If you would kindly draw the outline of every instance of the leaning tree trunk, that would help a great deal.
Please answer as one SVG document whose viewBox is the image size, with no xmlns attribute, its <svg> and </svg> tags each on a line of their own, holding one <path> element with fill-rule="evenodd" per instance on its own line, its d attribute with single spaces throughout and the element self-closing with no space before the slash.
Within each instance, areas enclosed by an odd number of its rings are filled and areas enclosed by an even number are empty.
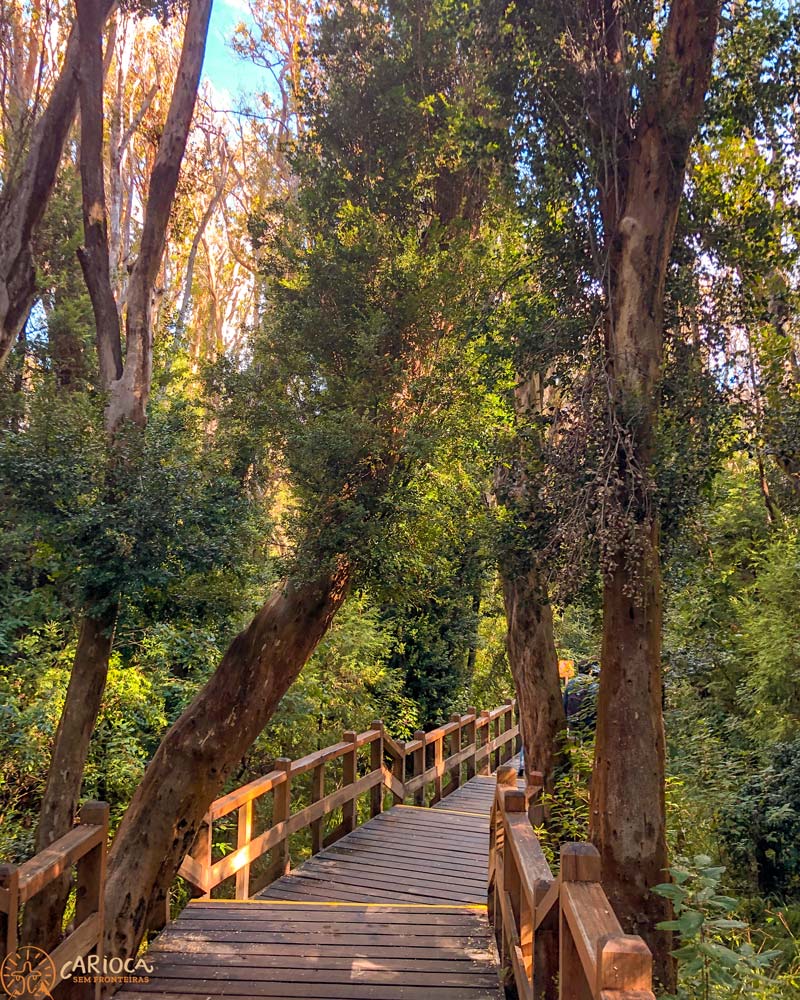
<svg viewBox="0 0 800 1000">
<path fill-rule="evenodd" d="M 100 617 L 87 617 L 83 620 L 63 710 L 57 730 L 36 836 L 36 852 L 42 851 L 73 827 L 92 732 L 100 710 L 108 669 L 115 611 Z M 70 877 L 68 873 L 47 892 L 41 892 L 31 898 L 24 910 L 23 940 L 51 952 L 60 939 L 64 910 L 70 890 Z"/>
<path fill-rule="evenodd" d="M 555 777 L 567 766 L 563 743 L 566 727 L 558 670 L 558 661 L 553 632 L 553 616 L 547 588 L 537 569 L 533 568 L 515 573 L 500 566 L 507 623 L 507 649 L 518 702 L 527 774 L 537 770 L 543 773 L 546 788 L 552 792 Z"/>
<path fill-rule="evenodd" d="M 112 845 L 106 890 L 107 954 L 124 957 L 135 955 L 148 923 L 148 914 L 162 906 L 182 861 L 193 844 L 206 811 L 223 786 L 226 779 L 269 720 L 280 701 L 328 629 L 347 592 L 350 570 L 343 560 L 337 571 L 315 582 L 297 586 L 286 583 L 277 590 L 247 628 L 233 640 L 215 673 L 164 737 L 127 810 Z"/>
</svg>

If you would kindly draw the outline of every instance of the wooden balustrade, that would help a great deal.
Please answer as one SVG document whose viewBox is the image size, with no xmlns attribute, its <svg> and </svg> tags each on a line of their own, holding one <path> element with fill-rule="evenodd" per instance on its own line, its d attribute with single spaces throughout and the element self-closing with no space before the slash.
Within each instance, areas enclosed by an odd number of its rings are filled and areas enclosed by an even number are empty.
<svg viewBox="0 0 800 1000">
<path fill-rule="evenodd" d="M 109 814 L 108 804 L 89 801 L 81 808 L 79 822 L 75 828 L 21 866 L 0 865 L 0 944 L 3 958 L 17 951 L 20 914 L 25 903 L 53 882 L 76 868 L 76 895 L 74 924 L 65 937 L 36 970 L 42 972 L 42 981 L 49 984 L 48 993 L 54 985 L 49 971 L 54 970 L 58 979 L 61 970 L 77 960 L 94 955 L 101 960 L 104 928 L 103 893 L 104 887 Z M 100 983 L 95 987 L 86 987 L 100 997 Z"/>
<path fill-rule="evenodd" d="M 489 916 L 494 928 L 506 982 L 515 986 L 520 1000 L 652 1000 L 652 955 L 641 937 L 624 934 L 601 885 L 599 853 L 591 844 L 565 844 L 561 846 L 559 875 L 554 878 L 529 819 L 541 786 L 541 775 L 534 775 L 527 788 L 520 787 L 513 769 L 500 768 L 491 823 L 489 869 Z"/>
<path fill-rule="evenodd" d="M 519 734 L 514 701 L 478 715 L 473 708 L 463 715 L 453 715 L 450 722 L 427 733 L 420 731 L 408 742 L 393 740 L 379 720 L 363 733 L 345 732 L 341 742 L 294 761 L 279 759 L 273 771 L 217 799 L 210 807 L 193 848 L 181 866 L 180 875 L 206 898 L 223 882 L 235 876 L 235 898 L 248 898 L 253 891 L 251 868 L 266 852 L 272 852 L 270 865 L 258 888 L 268 884 L 291 868 L 291 837 L 309 829 L 311 842 L 307 848 L 313 855 L 353 830 L 359 821 L 381 813 L 387 793 L 395 805 L 411 799 L 417 805 L 437 803 L 475 773 L 488 773 L 493 757 L 505 762 L 516 752 Z M 236 847 L 220 859 L 213 861 L 214 824 L 237 813 Z M 310 803 L 292 813 L 292 781 L 311 772 Z M 256 835 L 256 801 L 272 795 L 272 815 L 269 827 Z M 342 782 L 340 787 L 325 794 L 326 768 L 341 760 Z M 339 810 L 342 822 L 326 833 L 326 818 Z M 368 808 L 359 812 L 358 799 L 368 795 Z M 369 750 L 368 764 L 358 757 L 363 747 Z"/>
</svg>

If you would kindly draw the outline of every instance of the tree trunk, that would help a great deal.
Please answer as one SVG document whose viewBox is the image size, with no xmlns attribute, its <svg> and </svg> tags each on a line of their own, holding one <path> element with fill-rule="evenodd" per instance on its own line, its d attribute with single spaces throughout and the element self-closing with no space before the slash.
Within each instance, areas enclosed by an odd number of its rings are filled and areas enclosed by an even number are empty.
<svg viewBox="0 0 800 1000">
<path fill-rule="evenodd" d="M 206 810 L 222 788 L 227 777 L 272 716 L 280 700 L 315 649 L 347 594 L 350 568 L 343 560 L 335 573 L 303 586 L 286 583 L 277 589 L 249 626 L 234 639 L 213 676 L 167 733 L 150 764 L 126 812 L 111 849 L 106 893 L 107 953 L 124 958 L 135 954 L 146 929 L 149 912 L 161 905 L 186 853 L 191 849 Z"/>
<path fill-rule="evenodd" d="M 122 376 L 112 384 L 106 415 L 106 425 L 112 435 L 125 419 L 141 426 L 145 425 L 152 375 L 152 307 L 153 291 L 162 260 L 169 221 L 195 105 L 204 55 L 211 9 L 211 0 L 190 0 L 180 60 L 168 113 L 150 178 L 139 252 L 128 284 L 126 328 L 126 355 Z"/>
<path fill-rule="evenodd" d="M 37 829 L 36 852 L 40 852 L 71 829 L 74 824 L 90 740 L 101 705 L 107 674 L 113 634 L 115 611 L 100 618 L 84 617 L 79 637 L 63 711 L 59 722 Z M 63 914 L 70 888 L 69 873 L 49 890 L 35 895 L 25 907 L 22 940 L 50 952 L 60 940 Z"/>
<path fill-rule="evenodd" d="M 637 569 L 646 583 L 645 593 L 632 598 L 621 552 L 617 570 L 604 584 L 604 627 L 592 792 L 591 835 L 601 854 L 604 888 L 627 933 L 641 934 L 653 952 L 656 974 L 665 987 L 673 989 L 670 935 L 653 930 L 658 921 L 669 919 L 669 902 L 650 892 L 651 887 L 666 880 L 667 854 L 664 789 L 665 773 L 665 743 L 662 707 L 661 651 L 662 618 L 661 585 L 656 538 L 654 533 Z"/>
<path fill-rule="evenodd" d="M 507 649 L 520 712 L 520 721 L 527 774 L 537 770 L 543 773 L 546 788 L 552 792 L 555 777 L 565 768 L 567 762 L 563 747 L 566 725 L 558 671 L 558 660 L 554 640 L 552 611 L 546 586 L 535 568 L 514 574 L 501 568 L 501 573 L 507 624 Z"/>
<path fill-rule="evenodd" d="M 697 128 L 709 82 L 719 15 L 719 0 L 672 0 L 659 45 L 654 79 L 647 89 L 632 132 L 613 102 L 595 106 L 593 118 L 612 141 L 611 151 L 597 151 L 623 167 L 609 172 L 599 194 L 607 254 L 606 370 L 608 377 L 608 444 L 613 464 L 608 471 L 614 482 L 613 514 L 604 526 L 612 535 L 605 556 L 603 645 L 594 774 L 591 795 L 591 832 L 602 858 L 602 879 L 625 931 L 641 933 L 653 951 L 655 976 L 666 989 L 673 992 L 676 971 L 670 955 L 671 935 L 654 929 L 670 908 L 649 889 L 666 877 L 667 861 L 664 790 L 664 743 L 661 692 L 662 591 L 660 573 L 659 526 L 649 475 L 655 459 L 663 361 L 665 284 L 683 189 L 689 147 Z M 622 6 L 599 4 L 593 48 L 602 55 L 603 95 L 618 92 L 625 39 Z"/>
<path fill-rule="evenodd" d="M 0 366 L 4 365 L 9 352 L 26 321 L 35 297 L 35 271 L 30 246 L 32 234 L 40 222 L 53 190 L 64 146 L 75 116 L 78 93 L 79 42 L 77 28 L 73 27 L 66 46 L 63 65 L 45 110 L 34 128 L 28 152 L 18 176 L 10 181 L 0 196 Z M 113 4 L 110 0 L 98 0 L 98 13 L 104 23 Z"/>
</svg>

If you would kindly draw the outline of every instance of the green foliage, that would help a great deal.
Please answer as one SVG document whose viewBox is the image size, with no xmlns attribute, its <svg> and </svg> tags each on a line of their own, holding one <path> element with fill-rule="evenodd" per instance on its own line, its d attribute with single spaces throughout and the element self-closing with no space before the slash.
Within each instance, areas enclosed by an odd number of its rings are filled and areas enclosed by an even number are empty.
<svg viewBox="0 0 800 1000">
<path fill-rule="evenodd" d="M 800 896 L 800 739 L 790 743 L 779 744 L 772 748 L 767 762 L 743 781 L 738 796 L 723 805 L 720 818 L 720 836 L 727 854 L 741 877 L 750 882 L 764 895 Z"/>
<path fill-rule="evenodd" d="M 722 893 L 720 884 L 725 868 L 713 865 L 710 856 L 698 855 L 691 860 L 674 865 L 669 871 L 672 881 L 653 887 L 652 891 L 670 901 L 676 918 L 657 924 L 658 929 L 674 931 L 679 937 L 680 945 L 673 953 L 679 962 L 679 1000 L 710 1000 L 754 995 L 753 990 L 767 985 L 765 971 L 778 955 L 778 951 L 756 950 L 749 939 L 747 923 L 732 916 L 740 906 L 738 900 Z"/>
<path fill-rule="evenodd" d="M 589 739 L 579 743 L 568 738 L 564 745 L 570 765 L 556 779 L 553 790 L 543 792 L 542 801 L 547 819 L 544 825 L 535 829 L 550 866 L 558 864 L 560 844 L 571 842 L 585 842 L 589 840 L 589 811 L 590 785 L 594 753 L 594 741 Z"/>
<path fill-rule="evenodd" d="M 32 855 L 36 804 L 44 789 L 46 770 L 41 764 L 46 761 L 64 701 L 75 645 L 62 627 L 53 623 L 25 634 L 16 650 L 21 660 L 12 667 L 0 661 L 0 773 L 1 777 L 0 814 L 3 818 L 0 857 L 18 862 Z M 120 656 L 114 655 L 111 660 L 105 693 L 86 768 L 85 794 L 111 803 L 113 826 L 117 823 L 167 723 L 164 703 L 171 679 L 166 671 L 155 672 L 141 663 L 123 664 Z"/>
</svg>

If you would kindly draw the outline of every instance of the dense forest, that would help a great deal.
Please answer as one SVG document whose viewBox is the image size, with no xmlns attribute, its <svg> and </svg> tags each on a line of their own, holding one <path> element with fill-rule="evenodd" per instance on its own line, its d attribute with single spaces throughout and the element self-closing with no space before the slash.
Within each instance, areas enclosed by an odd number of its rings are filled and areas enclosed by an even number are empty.
<svg viewBox="0 0 800 1000">
<path fill-rule="evenodd" d="M 591 838 L 602 858 L 604 886 L 624 926 L 649 942 L 662 993 L 692 1000 L 800 997 L 800 14 L 783 0 L 536 0 L 419 0 L 227 3 L 212 13 L 211 0 L 0 2 L 0 861 L 21 862 L 67 831 L 84 799 L 110 802 L 112 834 L 105 908 L 115 949 L 135 954 L 147 930 L 145 914 L 165 898 L 209 804 L 220 792 L 380 719 L 398 740 L 442 723 L 454 712 L 518 699 L 527 767 L 545 774 L 545 847 Z M 69 908 L 69 886 L 62 883 L 27 908 L 26 939 L 53 946 Z M 562 684 L 576 669 L 585 687 L 583 724 L 567 723 Z"/>
</svg>

